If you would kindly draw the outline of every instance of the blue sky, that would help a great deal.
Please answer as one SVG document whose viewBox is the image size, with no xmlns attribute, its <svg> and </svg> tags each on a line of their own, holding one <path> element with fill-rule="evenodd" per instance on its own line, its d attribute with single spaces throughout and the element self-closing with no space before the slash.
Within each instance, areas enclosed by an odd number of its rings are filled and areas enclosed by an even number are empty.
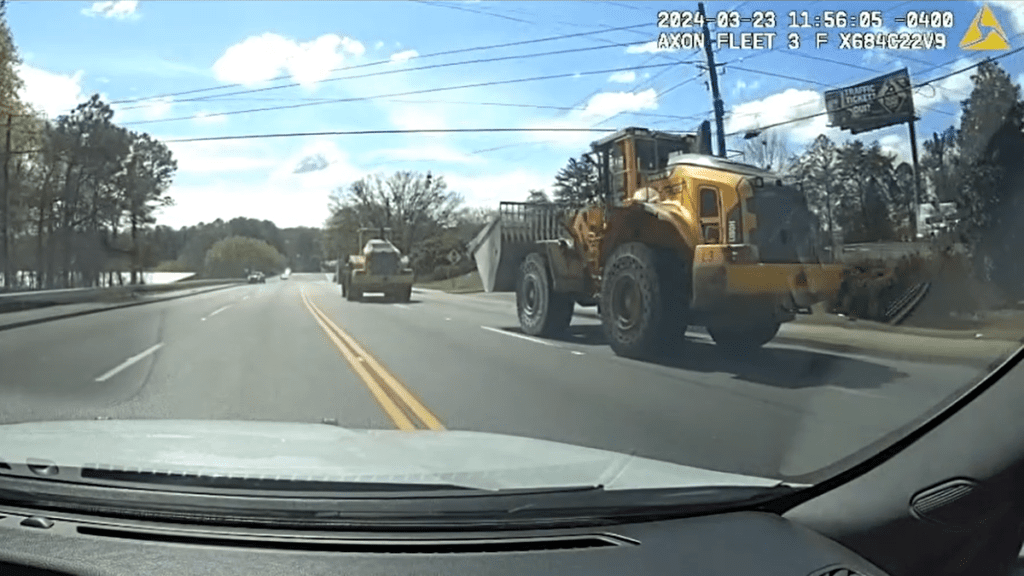
<svg viewBox="0 0 1024 576">
<path fill-rule="evenodd" d="M 23 61 L 24 99 L 54 118 L 95 93 L 116 102 L 210 88 L 205 92 L 115 104 L 115 122 L 163 139 L 298 132 L 441 128 L 646 126 L 665 130 L 692 130 L 712 112 L 712 99 L 700 67 L 705 55 L 691 50 L 655 51 L 658 10 L 696 10 L 696 3 L 656 2 L 13 2 L 8 3 L 8 20 Z M 328 193 L 369 173 L 410 169 L 438 173 L 473 206 L 496 206 L 499 200 L 522 200 L 530 188 L 550 189 L 554 175 L 568 158 L 584 152 L 596 133 L 494 133 L 295 137 L 169 144 L 180 165 L 171 193 L 177 204 L 158 213 L 158 222 L 176 227 L 238 216 L 270 219 L 280 226 L 320 226 L 328 214 Z M 733 32 L 776 32 L 773 49 L 717 49 L 716 61 L 726 63 L 720 83 L 727 114 L 727 134 L 825 110 L 821 92 L 907 67 L 914 82 L 927 80 L 1002 52 L 961 50 L 958 46 L 981 2 L 707 2 L 708 13 L 736 9 L 743 18 L 768 9 L 777 15 L 776 27 L 756 30 L 746 22 Z M 944 50 L 838 50 L 838 31 L 828 31 L 829 45 L 814 49 L 813 35 L 826 29 L 790 29 L 788 11 L 808 11 L 811 18 L 831 10 L 882 10 L 885 30 L 899 32 L 904 25 L 894 21 L 908 10 L 951 10 L 956 16 Z M 922 139 L 958 120 L 958 102 L 970 92 L 970 71 L 917 90 L 918 136 Z M 819 118 L 775 128 L 796 152 L 822 132 L 840 140 L 852 138 Z M 1024 2 L 988 2 L 1014 49 L 1024 44 Z M 878 140 L 902 159 L 910 159 L 905 125 L 858 135 L 864 141 Z M 414 71 L 412 67 L 585 48 L 590 50 Z M 549 75 L 567 77 L 388 97 L 382 95 Z M 218 113 L 353 97 L 365 100 L 222 116 Z M 1024 55 L 1017 54 L 999 61 L 1019 84 L 1024 78 Z M 556 40 L 437 56 L 433 53 L 552 37 Z M 298 86 L 212 98 L 218 94 L 278 86 L 288 82 Z M 786 34 L 801 33 L 801 49 L 787 49 Z M 740 149 L 744 141 L 734 136 L 727 148 Z M 385 61 L 353 70 L 331 70 Z M 320 169 L 295 172 L 302 164 Z"/>
</svg>

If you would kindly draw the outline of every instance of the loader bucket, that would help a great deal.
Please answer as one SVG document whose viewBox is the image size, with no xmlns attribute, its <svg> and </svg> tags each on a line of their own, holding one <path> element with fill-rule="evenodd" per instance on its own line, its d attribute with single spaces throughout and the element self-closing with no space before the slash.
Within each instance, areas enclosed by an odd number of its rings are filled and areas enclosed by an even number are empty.
<svg viewBox="0 0 1024 576">
<path fill-rule="evenodd" d="M 467 246 L 474 258 L 486 292 L 509 292 L 515 290 L 516 277 L 519 266 L 529 253 L 538 249 L 538 242 L 565 237 L 567 232 L 564 222 L 567 211 L 567 206 L 553 204 L 545 205 L 511 202 L 502 202 L 499 209 L 499 216 L 487 224 L 484 228 Z"/>
<path fill-rule="evenodd" d="M 481 232 L 469 245 L 470 251 L 474 258 L 486 292 L 507 292 L 515 290 L 515 279 L 517 268 L 529 252 L 529 245 L 519 244 L 502 241 L 502 223 L 500 218 L 496 218 L 487 224 Z"/>
</svg>

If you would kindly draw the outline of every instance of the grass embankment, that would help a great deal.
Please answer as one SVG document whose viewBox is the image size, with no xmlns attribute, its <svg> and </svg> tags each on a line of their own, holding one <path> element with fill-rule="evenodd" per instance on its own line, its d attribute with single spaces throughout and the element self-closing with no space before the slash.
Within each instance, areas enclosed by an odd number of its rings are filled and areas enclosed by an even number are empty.
<svg viewBox="0 0 1024 576">
<path fill-rule="evenodd" d="M 466 274 L 443 280 L 439 280 L 423 282 L 416 282 L 415 286 L 420 288 L 438 290 L 457 294 L 483 292 L 484 290 L 481 278 L 478 272 L 475 270 Z"/>
</svg>

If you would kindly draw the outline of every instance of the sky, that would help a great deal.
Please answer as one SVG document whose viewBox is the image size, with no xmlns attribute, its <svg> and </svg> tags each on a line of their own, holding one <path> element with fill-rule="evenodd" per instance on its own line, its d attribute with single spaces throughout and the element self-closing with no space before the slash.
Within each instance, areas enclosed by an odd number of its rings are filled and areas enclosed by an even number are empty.
<svg viewBox="0 0 1024 576">
<path fill-rule="evenodd" d="M 115 109 L 114 122 L 167 142 L 179 165 L 169 193 L 176 204 L 157 213 L 157 223 L 177 227 L 241 216 L 273 221 L 278 227 L 321 226 L 329 215 L 329 194 L 368 174 L 412 170 L 439 176 L 471 206 L 496 207 L 501 200 L 524 200 L 531 189 L 551 190 L 555 174 L 569 159 L 587 151 L 600 132 L 517 132 L 320 135 L 181 142 L 193 138 L 354 131 L 502 128 L 619 128 L 635 126 L 678 131 L 694 131 L 702 120 L 714 118 L 704 50 L 657 48 L 659 33 L 694 32 L 697 28 L 658 28 L 658 11 L 697 11 L 697 2 L 219 2 L 51 2 L 9 1 L 6 14 L 21 59 L 22 99 L 53 119 L 97 93 Z M 907 67 L 914 85 L 1008 51 L 959 48 L 982 2 L 728 2 L 706 2 L 708 15 L 734 11 L 745 19 L 770 10 L 776 26 L 755 28 L 752 20 L 733 28 L 710 24 L 712 39 L 729 32 L 738 46 L 743 33 L 774 33 L 773 45 L 743 49 L 713 44 L 724 108 L 728 150 L 743 150 L 745 131 L 824 111 L 823 93 Z M 959 102 L 971 93 L 970 70 L 914 90 L 918 140 L 959 122 Z M 852 139 L 879 143 L 901 161 L 910 161 L 908 129 L 900 125 L 852 136 L 818 117 L 773 128 L 796 153 L 822 133 L 839 142 Z M 840 32 L 945 33 L 946 47 L 914 50 L 840 49 Z M 1024 2 L 987 2 L 1012 49 L 1024 45 Z M 863 11 L 881 11 L 882 27 L 839 30 L 813 26 L 814 19 L 839 10 L 855 15 Z M 896 20 L 910 10 L 953 11 L 952 28 L 910 28 Z M 1017 84 L 1024 83 L 1024 52 L 999 60 Z M 807 12 L 812 28 L 792 27 L 789 12 Z M 800 35 L 800 48 L 788 48 L 790 33 Z M 827 45 L 814 47 L 817 33 L 826 33 Z"/>
</svg>

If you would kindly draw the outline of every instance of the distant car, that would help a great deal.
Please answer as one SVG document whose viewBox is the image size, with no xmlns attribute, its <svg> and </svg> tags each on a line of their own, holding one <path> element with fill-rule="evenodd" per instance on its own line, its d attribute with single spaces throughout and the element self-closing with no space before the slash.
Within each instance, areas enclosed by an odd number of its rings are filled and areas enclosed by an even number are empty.
<svg viewBox="0 0 1024 576">
<path fill-rule="evenodd" d="M 251 272 L 248 276 L 247 280 L 249 284 L 256 283 L 266 283 L 266 278 L 262 272 Z"/>
</svg>

